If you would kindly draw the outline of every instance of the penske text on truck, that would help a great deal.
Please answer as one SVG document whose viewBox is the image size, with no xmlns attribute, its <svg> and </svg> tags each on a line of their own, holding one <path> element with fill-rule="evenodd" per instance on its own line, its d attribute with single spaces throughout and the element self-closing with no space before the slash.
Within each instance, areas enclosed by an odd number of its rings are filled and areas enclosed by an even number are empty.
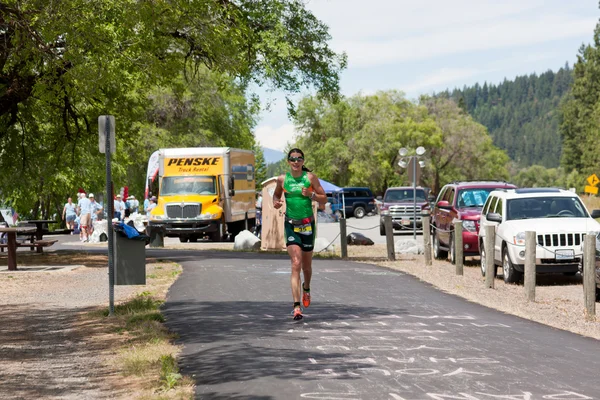
<svg viewBox="0 0 600 400">
<path fill-rule="evenodd" d="M 223 241 L 230 235 L 234 236 L 245 229 L 250 229 L 255 223 L 256 212 L 255 205 L 255 159 L 253 151 L 223 147 L 218 148 L 182 148 L 160 149 L 151 156 L 148 169 L 149 180 L 158 179 L 157 205 L 148 216 L 150 229 L 161 229 L 167 237 L 179 237 L 181 242 L 196 241 L 200 238 L 207 237 L 214 241 Z"/>
</svg>

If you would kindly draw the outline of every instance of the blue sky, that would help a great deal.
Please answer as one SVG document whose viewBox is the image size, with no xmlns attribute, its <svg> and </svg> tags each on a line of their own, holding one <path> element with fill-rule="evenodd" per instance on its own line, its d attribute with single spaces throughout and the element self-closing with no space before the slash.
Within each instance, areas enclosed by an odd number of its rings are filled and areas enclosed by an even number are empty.
<svg viewBox="0 0 600 400">
<path fill-rule="evenodd" d="M 496 83 L 522 75 L 560 69 L 567 61 L 572 66 L 575 62 L 579 47 L 592 42 L 594 29 L 600 17 L 598 2 L 593 0 L 423 0 L 309 0 L 306 5 L 319 19 L 329 26 L 332 38 L 330 45 L 337 52 L 346 52 L 348 56 L 348 68 L 342 72 L 341 87 L 343 95 L 370 94 L 380 90 L 402 90 L 409 99 L 416 99 L 419 95 L 482 82 Z M 283 150 L 296 133 L 287 115 L 285 103 L 278 93 L 266 94 L 259 92 L 263 100 L 271 102 L 270 110 L 263 111 L 254 133 L 263 147 Z M 300 96 L 312 93 L 304 92 Z"/>
</svg>

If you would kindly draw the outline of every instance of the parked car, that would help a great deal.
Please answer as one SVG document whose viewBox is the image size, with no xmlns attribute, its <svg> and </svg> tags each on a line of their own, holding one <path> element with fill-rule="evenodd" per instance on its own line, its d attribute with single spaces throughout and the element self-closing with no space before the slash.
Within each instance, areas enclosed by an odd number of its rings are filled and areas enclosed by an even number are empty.
<svg viewBox="0 0 600 400">
<path fill-rule="evenodd" d="M 332 211 L 341 217 L 344 213 L 342 212 L 345 208 L 345 217 L 347 218 L 351 216 L 358 218 L 362 218 L 369 213 L 373 213 L 376 211 L 375 202 L 375 198 L 371 190 L 366 187 L 349 187 L 345 188 L 342 188 L 332 194 L 332 199 L 331 203 Z"/>
<path fill-rule="evenodd" d="M 453 182 L 444 186 L 439 194 L 432 211 L 432 242 L 433 254 L 435 258 L 446 258 L 450 251 L 450 259 L 453 264 L 456 260 L 454 249 L 454 220 L 461 220 L 463 228 L 463 256 L 479 256 L 478 236 L 479 228 L 479 221 L 482 208 L 490 192 L 496 189 L 503 189 L 516 188 L 515 185 L 501 181 L 472 181 L 470 182 Z"/>
<path fill-rule="evenodd" d="M 388 188 L 384 194 L 383 201 L 380 207 L 380 233 L 383 237 L 386 234 L 384 222 L 385 215 L 391 215 L 393 230 L 400 230 L 413 228 L 416 224 L 416 228 L 422 228 L 422 210 L 429 207 L 427 199 L 427 190 L 421 187 L 417 187 L 416 190 L 412 187 L 396 187 Z"/>
<path fill-rule="evenodd" d="M 518 282 L 523 276 L 525 259 L 525 231 L 536 231 L 536 273 L 561 273 L 573 275 L 582 269 L 583 237 L 590 232 L 600 233 L 600 225 L 594 218 L 600 217 L 600 210 L 595 210 L 590 214 L 578 196 L 574 192 L 552 188 L 532 188 L 530 189 L 501 190 L 492 192 L 485 203 L 480 219 L 479 241 L 481 257 L 481 270 L 484 275 L 486 270 L 485 254 L 488 250 L 483 246 L 485 238 L 485 226 L 491 225 L 495 227 L 494 256 L 494 275 L 498 266 L 502 266 L 504 281 L 508 283 Z"/>
</svg>

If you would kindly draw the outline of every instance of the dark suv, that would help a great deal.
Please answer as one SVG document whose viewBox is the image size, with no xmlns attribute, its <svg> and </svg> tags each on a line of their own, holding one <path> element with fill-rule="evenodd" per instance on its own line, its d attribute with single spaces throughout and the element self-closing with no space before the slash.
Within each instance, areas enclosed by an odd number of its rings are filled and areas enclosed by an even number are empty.
<svg viewBox="0 0 600 400">
<path fill-rule="evenodd" d="M 387 189 L 384 195 L 382 203 L 380 206 L 380 233 L 383 237 L 385 233 L 384 217 L 391 214 L 393 230 L 399 230 L 412 228 L 416 224 L 417 229 L 422 227 L 422 210 L 430 207 L 427 199 L 428 189 L 417 187 L 416 190 L 411 187 L 393 187 Z"/>
<path fill-rule="evenodd" d="M 348 217 L 353 216 L 357 218 L 363 218 L 366 214 L 371 213 L 376 211 L 375 203 L 375 199 L 370 189 L 366 187 L 346 187 L 334 192 L 332 196 L 332 211 L 341 216 L 344 214 L 340 211 L 345 207 L 345 216 Z"/>
<path fill-rule="evenodd" d="M 478 238 L 480 214 L 490 192 L 496 189 L 505 189 L 516 188 L 515 185 L 501 181 L 477 181 L 475 182 L 455 182 L 445 185 L 440 192 L 431 213 L 433 254 L 435 258 L 446 258 L 449 251 L 452 264 L 456 262 L 454 251 L 453 220 L 461 220 L 463 227 L 463 256 L 479 256 Z"/>
</svg>

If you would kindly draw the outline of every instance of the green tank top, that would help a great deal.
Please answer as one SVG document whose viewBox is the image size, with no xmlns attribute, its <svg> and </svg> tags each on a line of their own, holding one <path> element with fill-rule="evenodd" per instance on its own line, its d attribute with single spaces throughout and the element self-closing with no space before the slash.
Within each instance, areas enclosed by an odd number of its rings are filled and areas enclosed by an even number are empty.
<svg viewBox="0 0 600 400">
<path fill-rule="evenodd" d="M 297 178 L 293 177 L 288 171 L 284 179 L 283 187 L 286 203 L 286 215 L 292 219 L 301 219 L 311 217 L 313 214 L 311 197 L 303 196 L 302 193 L 302 187 L 310 188 L 311 184 L 306 171 L 303 171 L 302 175 Z"/>
</svg>

